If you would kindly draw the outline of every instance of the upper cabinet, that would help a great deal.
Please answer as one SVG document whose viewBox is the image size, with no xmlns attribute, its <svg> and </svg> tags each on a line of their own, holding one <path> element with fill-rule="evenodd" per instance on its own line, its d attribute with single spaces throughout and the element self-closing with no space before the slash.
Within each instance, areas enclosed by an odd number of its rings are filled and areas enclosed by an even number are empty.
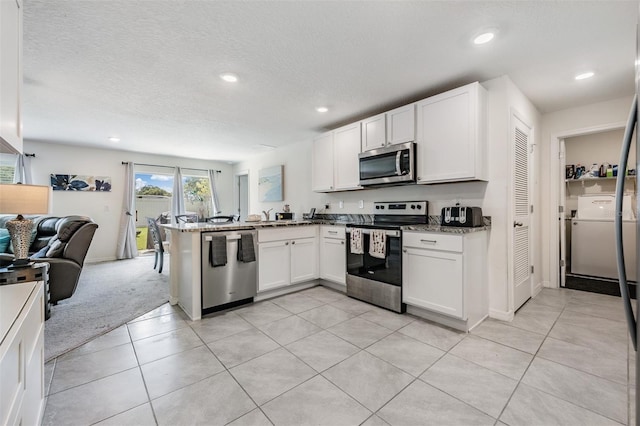
<svg viewBox="0 0 640 426">
<path fill-rule="evenodd" d="M 388 145 L 414 141 L 415 139 L 415 104 L 410 104 L 369 118 L 362 121 L 362 151 L 366 151 L 380 148 Z"/>
<path fill-rule="evenodd" d="M 0 153 L 21 153 L 23 149 L 21 113 L 22 67 L 22 23 L 23 15 L 22 0 L 1 0 L 0 5 Z"/>
<path fill-rule="evenodd" d="M 486 90 L 477 82 L 422 100 L 416 104 L 417 116 L 417 183 L 433 183 L 478 180 L 486 180 L 487 169 L 486 136 Z"/>
<path fill-rule="evenodd" d="M 360 189 L 359 182 L 359 168 L 358 155 L 360 151 L 361 132 L 360 123 L 357 122 L 323 134 L 313 140 L 312 156 L 312 190 L 318 192 L 327 192 Z"/>
</svg>

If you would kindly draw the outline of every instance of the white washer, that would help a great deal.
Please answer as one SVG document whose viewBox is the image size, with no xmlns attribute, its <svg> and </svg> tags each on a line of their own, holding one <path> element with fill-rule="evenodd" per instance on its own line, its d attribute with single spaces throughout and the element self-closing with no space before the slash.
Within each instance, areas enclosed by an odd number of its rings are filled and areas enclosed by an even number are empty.
<svg viewBox="0 0 640 426">
<path fill-rule="evenodd" d="M 578 196 L 578 207 L 576 218 L 572 219 L 571 240 L 571 272 L 577 274 L 603 278 L 618 279 L 616 256 L 614 219 L 615 213 L 615 196 L 608 194 L 601 194 L 597 195 Z M 627 280 L 636 281 L 636 221 L 633 213 L 631 195 L 623 197 L 623 241 Z"/>
</svg>

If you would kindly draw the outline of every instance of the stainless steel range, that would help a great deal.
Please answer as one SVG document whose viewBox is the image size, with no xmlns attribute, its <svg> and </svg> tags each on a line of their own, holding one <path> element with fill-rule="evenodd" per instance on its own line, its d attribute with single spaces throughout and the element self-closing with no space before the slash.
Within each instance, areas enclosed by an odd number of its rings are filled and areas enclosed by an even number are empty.
<svg viewBox="0 0 640 426">
<path fill-rule="evenodd" d="M 402 301 L 402 226 L 414 224 L 428 224 L 428 201 L 408 201 L 406 202 L 382 202 L 374 203 L 375 210 L 373 224 L 357 224 L 347 225 L 347 274 L 346 278 L 347 288 L 347 295 L 396 312 L 405 312 L 406 306 Z"/>
</svg>

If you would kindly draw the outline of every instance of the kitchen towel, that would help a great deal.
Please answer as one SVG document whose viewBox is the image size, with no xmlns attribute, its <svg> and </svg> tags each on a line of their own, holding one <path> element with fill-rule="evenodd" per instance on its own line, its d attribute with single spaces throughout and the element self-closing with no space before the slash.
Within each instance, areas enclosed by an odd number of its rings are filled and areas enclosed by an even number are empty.
<svg viewBox="0 0 640 426">
<path fill-rule="evenodd" d="M 359 228 L 350 228 L 350 252 L 353 254 L 363 254 L 364 252 L 362 246 L 362 230 Z"/>
<path fill-rule="evenodd" d="M 210 241 L 209 248 L 209 262 L 212 267 L 226 266 L 227 261 L 226 236 L 213 236 Z"/>
<path fill-rule="evenodd" d="M 237 260 L 246 263 L 253 262 L 256 260 L 252 233 L 243 233 L 238 241 L 238 245 Z"/>
<path fill-rule="evenodd" d="M 370 236 L 370 241 L 369 252 L 370 256 L 383 259 L 386 257 L 386 232 L 379 230 L 372 230 Z"/>
</svg>

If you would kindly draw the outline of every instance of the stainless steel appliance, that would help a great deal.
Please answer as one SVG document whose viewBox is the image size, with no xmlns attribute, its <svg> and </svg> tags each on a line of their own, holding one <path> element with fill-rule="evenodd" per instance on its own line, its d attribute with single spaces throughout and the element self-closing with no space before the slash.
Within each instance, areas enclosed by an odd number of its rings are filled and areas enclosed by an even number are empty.
<svg viewBox="0 0 640 426">
<path fill-rule="evenodd" d="M 362 186 L 371 186 L 375 185 L 380 186 L 404 184 L 415 183 L 416 178 L 415 173 L 415 166 L 416 162 L 415 151 L 415 143 L 408 142 L 365 152 L 359 154 L 359 184 Z"/>
<path fill-rule="evenodd" d="M 352 224 L 346 226 L 347 254 L 347 274 L 346 278 L 347 290 L 347 295 L 396 312 L 406 312 L 406 306 L 402 301 L 402 226 L 413 224 L 426 224 L 428 220 L 428 201 L 409 201 L 405 202 L 374 202 L 375 211 L 373 224 Z M 372 235 L 378 230 L 386 236 L 385 253 L 383 258 L 373 256 L 370 252 Z M 354 229 L 358 229 L 361 234 L 360 250 L 355 250 L 351 242 Z"/>
<path fill-rule="evenodd" d="M 446 207 L 441 210 L 441 225 L 444 226 L 469 227 L 478 227 L 483 225 L 482 209 L 479 207 L 469 207 L 456 206 L 452 207 Z"/>
<path fill-rule="evenodd" d="M 222 232 L 203 232 L 201 237 L 202 299 L 202 314 L 208 313 L 252 302 L 257 292 L 257 231 L 250 229 Z M 248 236 L 250 236 L 250 248 L 248 245 Z"/>
</svg>

